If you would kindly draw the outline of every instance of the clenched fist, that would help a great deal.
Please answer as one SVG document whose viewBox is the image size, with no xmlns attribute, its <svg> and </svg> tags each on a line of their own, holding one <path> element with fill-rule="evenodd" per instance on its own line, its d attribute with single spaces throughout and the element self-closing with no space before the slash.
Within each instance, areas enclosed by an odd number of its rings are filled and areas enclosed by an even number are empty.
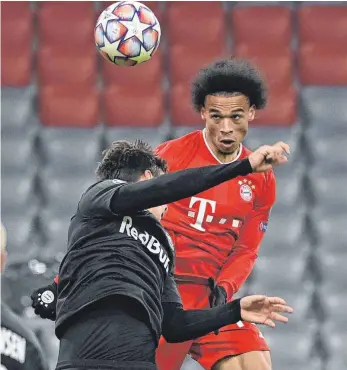
<svg viewBox="0 0 347 370">
<path fill-rule="evenodd" d="M 262 146 L 253 152 L 248 158 L 253 169 L 253 172 L 265 172 L 271 169 L 273 166 L 280 165 L 288 161 L 286 155 L 290 154 L 290 149 L 289 145 L 283 142 L 279 142 L 273 145 L 266 145 Z"/>
<path fill-rule="evenodd" d="M 39 289 L 33 292 L 31 296 L 32 302 L 32 306 L 35 310 L 35 314 L 40 316 L 41 318 L 53 320 L 53 322 L 56 318 L 56 314 L 57 292 L 57 285 L 58 284 L 54 283 L 50 285 Z"/>
</svg>

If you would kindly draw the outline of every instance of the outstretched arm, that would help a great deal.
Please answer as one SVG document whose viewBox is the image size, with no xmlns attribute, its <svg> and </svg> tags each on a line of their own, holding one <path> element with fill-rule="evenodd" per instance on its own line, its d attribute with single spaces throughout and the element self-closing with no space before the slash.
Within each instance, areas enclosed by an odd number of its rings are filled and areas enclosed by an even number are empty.
<svg viewBox="0 0 347 370">
<path fill-rule="evenodd" d="M 283 312 L 292 313 L 292 308 L 288 307 L 283 299 L 275 297 L 271 298 L 263 296 L 250 296 L 235 300 L 226 304 L 209 309 L 197 310 L 184 310 L 173 275 L 169 274 L 166 280 L 162 300 L 162 304 L 164 312 L 164 318 L 162 326 L 162 334 L 168 342 L 182 342 L 200 337 L 217 330 L 224 326 L 235 323 L 241 320 L 267 325 L 273 327 L 275 326 L 274 321 L 287 322 L 287 318 L 278 313 Z"/>
<path fill-rule="evenodd" d="M 246 159 L 228 164 L 224 164 L 197 168 L 191 168 L 163 175 L 153 179 L 130 184 L 125 184 L 116 188 L 111 199 L 110 209 L 115 213 L 121 213 L 127 211 L 138 211 L 177 201 L 197 194 L 238 176 L 244 175 L 254 172 L 264 172 L 270 170 L 272 166 L 284 163 L 288 159 L 283 155 L 289 152 L 289 146 L 281 142 L 271 146 L 262 146 L 254 152 Z"/>
</svg>

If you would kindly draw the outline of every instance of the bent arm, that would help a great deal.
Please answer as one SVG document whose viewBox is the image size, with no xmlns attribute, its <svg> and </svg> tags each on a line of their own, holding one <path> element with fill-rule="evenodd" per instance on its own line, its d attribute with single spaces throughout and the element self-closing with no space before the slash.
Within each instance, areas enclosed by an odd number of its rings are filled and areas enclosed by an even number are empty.
<svg viewBox="0 0 347 370">
<path fill-rule="evenodd" d="M 238 176 L 246 175 L 252 172 L 252 168 L 248 159 L 234 162 L 230 164 L 217 165 L 187 169 L 163 175 L 154 179 L 129 184 L 125 184 L 117 188 L 112 197 L 110 207 L 113 213 L 119 213 L 129 211 L 138 211 L 177 201 L 192 196 L 222 183 Z"/>
<path fill-rule="evenodd" d="M 182 342 L 200 337 L 217 330 L 224 326 L 235 323 L 241 320 L 240 300 L 237 299 L 222 306 L 215 307 L 210 309 L 196 310 L 183 310 L 182 304 L 174 303 L 163 303 L 164 317 L 162 328 L 162 334 L 167 341 L 173 343 L 178 342 Z"/>
</svg>

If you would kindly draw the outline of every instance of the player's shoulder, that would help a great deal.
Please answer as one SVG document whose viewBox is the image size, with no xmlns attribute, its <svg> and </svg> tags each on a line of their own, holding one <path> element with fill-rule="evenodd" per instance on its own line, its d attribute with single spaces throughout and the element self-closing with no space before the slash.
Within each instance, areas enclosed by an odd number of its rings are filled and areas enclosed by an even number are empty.
<svg viewBox="0 0 347 370">
<path fill-rule="evenodd" d="M 179 149 L 184 148 L 188 145 L 190 146 L 194 146 L 201 138 L 202 133 L 201 130 L 197 130 L 180 137 L 165 142 L 159 145 L 156 150 L 158 153 L 163 152 L 168 150 L 172 151 L 179 150 Z"/>
</svg>

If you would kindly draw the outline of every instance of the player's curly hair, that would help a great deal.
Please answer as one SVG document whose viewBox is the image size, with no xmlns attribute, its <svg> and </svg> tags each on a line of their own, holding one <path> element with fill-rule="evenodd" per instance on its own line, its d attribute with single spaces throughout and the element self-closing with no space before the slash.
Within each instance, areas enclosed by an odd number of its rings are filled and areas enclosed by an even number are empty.
<svg viewBox="0 0 347 370">
<path fill-rule="evenodd" d="M 248 60 L 232 58 L 219 60 L 212 63 L 205 68 L 201 69 L 198 75 L 192 83 L 191 90 L 191 97 L 194 108 L 199 111 L 204 107 L 206 96 L 210 95 L 225 94 L 232 94 L 239 93 L 245 95 L 249 100 L 250 106 L 254 105 L 257 109 L 261 109 L 265 107 L 267 102 L 267 90 L 265 82 L 259 72 Z"/>
<path fill-rule="evenodd" d="M 163 172 L 167 172 L 167 165 L 166 161 L 155 155 L 150 145 L 140 140 L 133 142 L 122 140 L 112 142 L 109 148 L 102 152 L 103 158 L 96 171 L 96 174 L 99 180 L 113 179 L 117 179 L 129 182 L 134 182 L 138 181 L 140 177 L 146 170 L 150 170 L 155 178 Z"/>
</svg>

